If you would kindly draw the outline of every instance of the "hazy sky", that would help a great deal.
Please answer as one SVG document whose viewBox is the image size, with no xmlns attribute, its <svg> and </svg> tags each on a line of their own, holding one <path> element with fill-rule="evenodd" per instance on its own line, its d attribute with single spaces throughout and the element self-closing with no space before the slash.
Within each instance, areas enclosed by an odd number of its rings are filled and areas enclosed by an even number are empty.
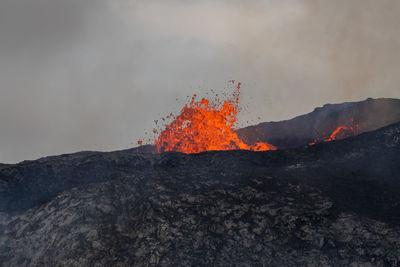
<svg viewBox="0 0 400 267">
<path fill-rule="evenodd" d="M 186 101 L 186 96 L 225 88 L 228 80 L 233 79 L 243 82 L 241 104 L 245 108 L 240 117 L 240 123 L 288 119 L 294 116 L 309 112 L 323 104 L 365 99 L 369 97 L 400 97 L 400 15 L 400 0 L 309 0 L 239 1 L 193 0 L 189 1 L 115 0 L 0 0 L 0 162 L 8 163 L 49 155 L 86 150 L 115 150 L 136 146 L 136 142 L 153 129 L 154 121 L 172 112 L 177 112 Z"/>
</svg>

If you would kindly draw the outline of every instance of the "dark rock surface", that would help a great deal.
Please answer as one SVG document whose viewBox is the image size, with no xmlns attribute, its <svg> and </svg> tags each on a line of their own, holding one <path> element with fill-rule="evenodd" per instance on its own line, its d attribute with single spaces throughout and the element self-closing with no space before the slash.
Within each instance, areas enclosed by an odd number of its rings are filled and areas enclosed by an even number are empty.
<svg viewBox="0 0 400 267">
<path fill-rule="evenodd" d="M 238 134 L 241 139 L 250 144 L 258 142 L 267 142 L 281 149 L 301 146 L 309 143 L 316 139 L 318 140 L 323 136 L 331 133 L 339 126 L 344 125 L 351 126 L 350 120 L 352 119 L 360 125 L 359 133 L 371 131 L 400 121 L 400 99 L 381 98 L 377 99 L 370 98 L 359 102 L 349 102 L 338 104 L 327 104 L 322 107 L 316 108 L 313 112 L 288 120 L 276 122 L 266 122 L 244 128 L 238 130 Z"/>
<path fill-rule="evenodd" d="M 2 266 L 263 266 L 400 266 L 400 122 L 381 129 L 344 140 L 318 144 L 314 146 L 267 152 L 231 151 L 194 154 L 166 153 L 158 155 L 136 153 L 135 149 L 108 153 L 88 152 L 50 157 L 18 164 L 0 166 L 0 262 Z"/>
</svg>

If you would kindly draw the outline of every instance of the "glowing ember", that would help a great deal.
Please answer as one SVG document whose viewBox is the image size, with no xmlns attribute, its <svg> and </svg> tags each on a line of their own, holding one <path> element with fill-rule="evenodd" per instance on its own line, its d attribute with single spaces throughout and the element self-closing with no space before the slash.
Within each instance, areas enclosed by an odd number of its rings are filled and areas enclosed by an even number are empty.
<svg viewBox="0 0 400 267">
<path fill-rule="evenodd" d="M 358 124 L 354 123 L 354 119 L 351 119 L 348 126 L 345 125 L 339 126 L 331 133 L 329 137 L 323 137 L 323 138 L 319 140 L 316 139 L 312 142 L 308 144 L 310 145 L 314 145 L 318 142 L 327 142 L 352 136 L 357 135 L 360 131 L 361 126 Z"/>
<path fill-rule="evenodd" d="M 240 88 L 241 84 L 239 82 L 231 98 L 221 103 L 216 94 L 216 99 L 212 102 L 206 99 L 196 100 L 196 95 L 193 96 L 190 103 L 185 105 L 178 116 L 174 120 L 173 122 L 166 126 L 159 136 L 155 144 L 159 153 L 166 151 L 176 151 L 186 153 L 197 153 L 205 151 L 218 150 L 231 150 L 238 149 L 258 151 L 275 150 L 277 148 L 267 143 L 257 143 L 250 146 L 241 141 L 234 131 L 234 125 L 237 119 Z"/>
</svg>

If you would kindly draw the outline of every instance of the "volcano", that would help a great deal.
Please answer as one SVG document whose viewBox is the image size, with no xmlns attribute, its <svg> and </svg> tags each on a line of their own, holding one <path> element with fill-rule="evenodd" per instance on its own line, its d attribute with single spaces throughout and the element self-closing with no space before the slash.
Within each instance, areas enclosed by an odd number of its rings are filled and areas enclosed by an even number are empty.
<svg viewBox="0 0 400 267">
<path fill-rule="evenodd" d="M 193 98 L 189 106 L 185 106 L 174 121 L 164 129 L 155 145 L 144 145 L 137 148 L 137 152 L 148 153 L 158 153 L 164 151 L 176 151 L 186 153 L 193 153 L 212 150 L 226 150 L 239 149 L 261 151 L 292 148 L 303 146 L 313 145 L 319 142 L 325 142 L 342 139 L 378 129 L 400 121 L 400 99 L 382 98 L 375 99 L 369 98 L 363 101 L 355 102 L 348 102 L 337 104 L 327 104 L 314 110 L 310 113 L 299 116 L 292 119 L 276 122 L 266 122 L 236 130 L 231 127 L 236 120 L 237 108 L 237 95 L 234 94 L 225 112 L 221 112 L 213 106 L 210 107 L 208 102 L 204 103 L 204 99 L 195 103 Z M 214 109 L 218 122 L 227 115 L 234 117 L 230 122 L 226 123 L 229 118 L 216 126 L 214 121 L 210 126 L 205 123 L 207 115 L 202 114 Z M 195 127 L 185 127 L 189 119 L 202 123 L 194 123 Z M 218 129 L 225 129 L 225 134 L 219 134 L 214 129 L 221 125 L 225 126 Z M 204 140 L 213 140 L 209 144 Z M 206 129 L 200 133 L 200 129 Z M 172 145 L 162 145 L 168 143 Z"/>
<path fill-rule="evenodd" d="M 139 153 L 137 148 L 112 152 L 87 152 L 42 158 L 34 161 L 0 165 L 0 264 L 4 266 L 234 266 L 399 266 L 400 259 L 400 121 L 385 127 L 329 142 L 320 141 L 311 146 L 307 144 L 316 137 L 305 135 L 314 131 L 301 129 L 296 136 L 305 138 L 293 139 L 282 149 L 259 152 L 241 150 L 213 151 L 191 154 L 168 152 L 157 154 Z M 345 116 L 343 120 L 364 118 L 368 130 L 393 120 L 398 108 L 380 114 L 360 108 L 373 103 L 398 103 L 398 100 L 381 99 L 340 105 L 328 105 L 293 120 L 279 123 L 277 129 L 290 129 L 281 125 L 301 125 L 298 121 L 307 120 L 331 112 L 338 115 L 332 119 L 315 125 L 328 125 Z M 249 135 L 250 128 L 245 128 L 239 135 L 248 132 L 248 138 L 268 138 L 261 132 Z M 343 114 L 343 106 L 349 106 L 349 111 L 355 110 L 353 114 Z M 275 127 L 276 123 L 267 123 L 253 127 Z M 295 149 L 293 140 L 302 140 Z M 271 142 L 278 139 L 273 139 L 272 130 L 268 137 Z M 364 114 L 376 115 L 372 119 Z"/>
<path fill-rule="evenodd" d="M 283 149 L 307 145 L 311 143 L 341 139 L 351 136 L 357 135 L 364 132 L 372 131 L 391 124 L 400 121 L 400 99 L 381 98 L 377 99 L 368 98 L 367 100 L 356 102 L 349 102 L 338 104 L 327 104 L 322 107 L 319 107 L 310 113 L 296 117 L 292 119 L 278 122 L 266 122 L 253 126 L 246 127 L 238 130 L 238 136 L 247 143 L 262 142 L 267 142 L 274 146 Z"/>
</svg>

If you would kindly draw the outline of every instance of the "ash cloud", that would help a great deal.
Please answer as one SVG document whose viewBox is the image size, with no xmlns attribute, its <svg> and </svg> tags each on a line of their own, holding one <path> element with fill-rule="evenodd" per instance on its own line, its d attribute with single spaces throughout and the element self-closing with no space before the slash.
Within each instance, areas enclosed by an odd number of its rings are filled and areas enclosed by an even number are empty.
<svg viewBox="0 0 400 267">
<path fill-rule="evenodd" d="M 322 104 L 365 99 L 369 97 L 400 97 L 398 69 L 400 60 L 400 37 L 397 33 L 400 22 L 400 3 L 388 0 L 322 1 L 172 1 L 96 0 L 5 0 L 0 2 L 0 162 L 15 162 L 47 155 L 84 150 L 113 150 L 135 146 L 137 140 L 145 138 L 145 131 L 151 132 L 155 120 L 180 109 L 187 96 L 212 89 L 224 88 L 229 78 L 243 81 L 241 124 L 263 121 L 287 119 L 309 111 Z"/>
</svg>

